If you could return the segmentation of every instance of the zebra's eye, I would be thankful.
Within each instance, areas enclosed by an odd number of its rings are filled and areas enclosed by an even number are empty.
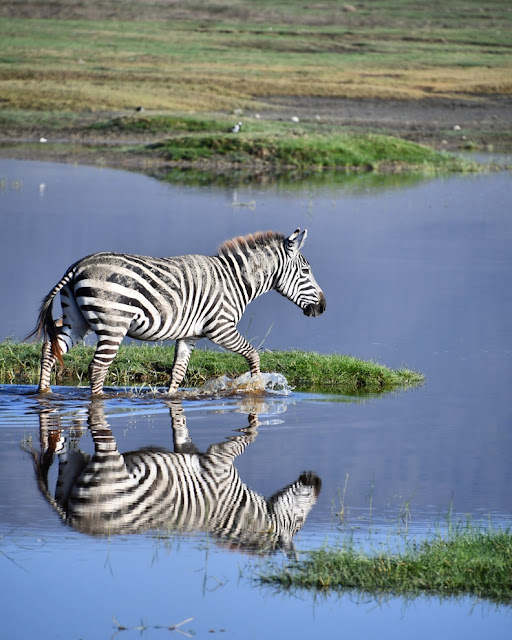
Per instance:
[[[302,266],[301,269],[301,273],[305,275],[308,275],[310,272],[310,267],[308,266]]]

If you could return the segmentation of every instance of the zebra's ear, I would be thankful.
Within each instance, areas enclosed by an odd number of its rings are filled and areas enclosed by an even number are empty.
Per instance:
[[[304,243],[307,236],[307,229],[305,229],[301,232],[300,228],[298,228],[287,238],[286,238],[284,243],[287,254],[292,257],[301,249]]]

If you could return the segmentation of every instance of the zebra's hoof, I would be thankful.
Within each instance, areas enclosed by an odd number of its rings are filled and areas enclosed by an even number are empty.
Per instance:
[[[45,394],[52,393],[51,387],[46,387],[44,388],[38,388],[38,393],[41,394]]]

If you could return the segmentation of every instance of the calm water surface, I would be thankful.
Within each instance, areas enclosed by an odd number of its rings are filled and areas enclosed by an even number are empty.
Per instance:
[[[297,480],[303,471],[314,471],[322,480],[321,492],[293,542],[298,551],[351,536],[376,547],[392,533],[423,536],[445,520],[449,510],[502,524],[511,523],[512,414],[509,389],[512,378],[512,251],[512,189],[510,173],[457,177],[412,183],[352,181],[336,185],[287,185],[228,188],[176,186],[121,171],[45,163],[0,160],[0,261],[3,307],[0,319],[0,339],[20,339],[34,327],[39,302],[74,260],[93,251],[110,250],[155,255],[214,253],[217,245],[228,237],[267,228],[290,232],[298,226],[309,228],[304,250],[327,297],[327,311],[321,318],[309,318],[273,292],[250,305],[240,325],[243,334],[268,348],[302,348],[374,359],[393,367],[407,366],[424,372],[428,382],[420,389],[379,397],[354,399],[306,394],[268,395],[258,403],[247,398],[183,399],[182,406],[191,438],[199,451],[244,433],[250,412],[258,414],[257,434],[234,463],[242,482],[257,494],[270,497]],[[252,581],[254,568],[266,562],[231,541],[200,533],[154,535],[150,533],[92,536],[65,525],[38,485],[31,456],[19,446],[21,441],[40,447],[40,426],[73,440],[73,446],[91,455],[94,448],[91,433],[85,429],[92,406],[86,390],[61,388],[43,404],[28,387],[0,387],[0,557],[4,590],[0,606],[6,637],[77,638],[110,637],[115,631],[112,615],[124,625],[171,625],[193,617],[182,629],[202,637],[212,630],[228,637],[314,637],[341,628],[353,637],[425,637],[504,637],[510,629],[510,610],[472,601],[392,600],[377,603],[354,595],[314,601],[311,596],[287,597],[260,589]],[[133,398],[113,390],[101,404],[102,416],[122,453],[148,447],[173,449],[173,435],[169,405],[161,398],[143,394]],[[49,487],[55,492],[58,460],[48,472]],[[143,635],[156,638],[167,632],[151,627]]]

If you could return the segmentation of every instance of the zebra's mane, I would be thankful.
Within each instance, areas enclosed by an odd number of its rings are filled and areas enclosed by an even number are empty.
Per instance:
[[[234,253],[240,252],[247,253],[262,247],[279,244],[283,242],[285,238],[284,234],[272,231],[266,231],[262,232],[257,232],[243,236],[239,236],[229,240],[224,241],[218,248],[218,256],[228,256]]]

